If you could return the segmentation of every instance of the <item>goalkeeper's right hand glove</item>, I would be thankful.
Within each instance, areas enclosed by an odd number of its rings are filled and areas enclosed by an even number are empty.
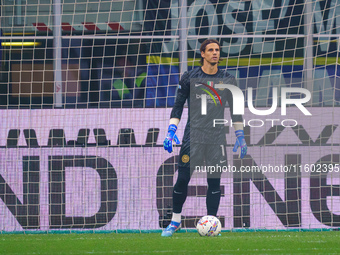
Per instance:
[[[174,140],[176,144],[180,144],[180,142],[176,134],[175,133],[177,129],[177,126],[173,124],[171,124],[170,126],[169,124],[168,132],[166,137],[163,143],[164,149],[168,151],[170,154],[173,150],[173,142]]]
[[[235,130],[236,139],[237,137],[235,145],[233,149],[233,152],[237,152],[238,148],[240,147],[239,159],[240,157],[242,160],[247,153],[247,145],[245,141],[244,135],[244,131],[242,130],[237,130],[236,132]]]

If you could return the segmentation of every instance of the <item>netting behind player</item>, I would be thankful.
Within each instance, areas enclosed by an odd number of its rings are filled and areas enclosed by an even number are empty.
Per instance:
[[[233,140],[230,116],[226,114],[227,156],[231,167],[262,170],[260,174],[227,174],[222,180],[222,196],[219,214],[224,229],[241,228],[267,229],[336,227],[340,225],[338,199],[339,177],[339,107],[338,57],[339,51],[339,0],[311,1],[293,0],[275,1],[267,0],[239,1],[209,0],[165,1],[131,0],[119,1],[56,1],[46,0],[34,1],[18,0],[1,2],[1,12],[0,129],[0,230],[5,231],[67,229],[92,229],[109,230],[126,229],[143,230],[158,229],[167,223],[172,207],[171,198],[174,176],[176,175],[179,147],[169,156],[162,147],[180,76],[185,71],[199,66],[200,55],[199,48],[205,38],[216,38],[221,44],[221,66],[235,76],[245,97],[245,130],[249,157],[242,161],[238,160],[232,152]],[[183,212],[185,227],[193,227],[195,221],[205,214],[204,197],[207,188],[205,178],[193,178],[189,187],[189,196]],[[302,102],[306,95],[295,89],[308,89],[312,98],[302,105],[313,115],[307,115],[291,102]],[[259,115],[248,109],[249,101],[259,111],[271,108],[277,98],[277,108],[271,115]],[[288,105],[285,115],[282,111],[282,98],[296,101],[285,101]],[[183,134],[184,128],[183,124],[177,131],[180,138]],[[286,88],[290,89],[285,96],[281,91]],[[298,170],[284,172],[285,167]],[[274,169],[278,168],[279,173],[269,173]]]

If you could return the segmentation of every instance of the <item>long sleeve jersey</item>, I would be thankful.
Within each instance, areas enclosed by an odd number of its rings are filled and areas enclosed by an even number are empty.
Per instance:
[[[237,86],[235,77],[224,70],[218,69],[217,73],[213,75],[205,74],[200,67],[199,67],[184,73],[179,83],[176,99],[170,117],[181,119],[184,105],[186,101],[188,101],[189,115],[184,134],[183,141],[184,142],[188,141],[196,143],[217,144],[226,144],[225,128],[224,125],[216,125],[213,128],[214,119],[224,119],[224,110],[228,102],[231,118],[234,123],[243,121],[242,116],[233,114],[233,98],[229,89],[216,89],[212,90],[203,84],[213,84],[212,86],[217,83],[229,84]],[[205,116],[202,113],[202,95],[206,93],[206,108],[207,112]]]

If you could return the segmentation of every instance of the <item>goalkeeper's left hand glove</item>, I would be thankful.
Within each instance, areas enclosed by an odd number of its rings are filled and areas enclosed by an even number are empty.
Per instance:
[[[238,148],[240,147],[240,149],[239,158],[243,159],[243,158],[247,153],[247,145],[244,136],[244,131],[242,130],[237,130],[236,132],[235,130],[236,139],[237,137],[235,145],[233,149],[233,152],[237,152]]]
[[[180,142],[176,134],[175,133],[177,129],[177,126],[173,124],[172,124],[170,125],[169,125],[167,137],[165,139],[163,143],[164,149],[168,151],[170,154],[173,150],[173,142],[174,140],[176,144],[180,144]]]

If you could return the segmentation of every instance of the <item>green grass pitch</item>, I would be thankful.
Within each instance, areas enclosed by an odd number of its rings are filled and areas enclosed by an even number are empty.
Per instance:
[[[167,238],[161,237],[159,233],[134,233],[128,234],[118,233],[97,234],[99,233],[87,234],[4,234],[0,235],[0,254],[92,254],[288,254],[313,254],[317,253],[340,254],[340,247],[339,242],[340,236],[340,232],[334,231],[298,232],[285,232],[223,232],[221,237],[201,237],[196,233],[176,233],[173,237]]]

